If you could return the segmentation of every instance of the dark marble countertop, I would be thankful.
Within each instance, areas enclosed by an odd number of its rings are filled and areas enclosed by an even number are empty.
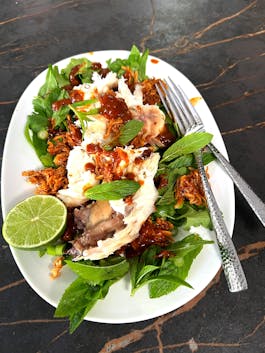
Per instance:
[[[224,139],[231,162],[264,201],[265,197],[264,181],[265,177],[265,113],[265,4],[264,0],[215,0],[164,0],[53,0],[22,0],[12,1],[2,0],[0,19],[1,42],[0,47],[0,75],[1,79],[0,98],[0,115],[1,163],[5,137],[13,111],[20,96],[28,84],[49,64],[78,53],[107,49],[129,49],[134,42],[142,50],[149,47],[151,54],[168,62],[186,75],[200,91],[212,111]],[[36,294],[23,278],[4,239],[0,239],[0,352],[7,353],[95,352],[102,353],[168,353],[172,352],[237,353],[265,353],[265,245],[264,228],[241,195],[235,189],[236,203],[236,217],[233,238],[249,283],[249,290],[231,295],[228,290],[222,270],[199,295],[182,307],[161,317],[143,322],[119,325],[103,324],[84,321],[74,334],[69,335],[67,320],[53,318],[54,309]]]

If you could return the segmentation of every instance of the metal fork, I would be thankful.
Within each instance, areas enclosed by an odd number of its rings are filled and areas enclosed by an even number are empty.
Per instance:
[[[234,168],[215,146],[211,142],[207,146],[216,157],[220,163],[232,180],[251,207],[254,212],[264,226],[265,226],[265,204],[255,193],[252,189]],[[180,86],[173,83],[173,82],[169,77],[169,80],[174,88],[176,94],[181,102],[182,106],[186,109],[193,118],[192,123],[197,126],[197,131],[205,131],[203,123],[199,115],[190,102],[188,98]],[[181,120],[179,124],[182,124]]]
[[[198,168],[201,178],[213,226],[216,233],[216,237],[222,261],[222,265],[229,289],[232,292],[237,292],[248,289],[248,287],[245,275],[233,243],[228,231],[222,215],[210,186],[204,167],[202,160],[202,155],[201,150],[194,153]],[[179,89],[170,78],[164,82],[166,82],[166,87],[162,84],[156,86],[158,92],[165,107],[168,112],[174,119],[177,123],[181,133],[183,135],[199,131],[205,131],[202,123],[196,121],[185,96],[183,96],[183,90],[180,95]]]

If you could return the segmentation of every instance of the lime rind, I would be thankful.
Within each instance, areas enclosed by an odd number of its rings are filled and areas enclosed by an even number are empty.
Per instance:
[[[32,250],[42,247],[58,239],[63,233],[66,227],[67,209],[63,202],[54,196],[48,195],[34,195],[17,204],[7,215],[3,225],[2,232],[4,238],[8,244],[16,248]]]

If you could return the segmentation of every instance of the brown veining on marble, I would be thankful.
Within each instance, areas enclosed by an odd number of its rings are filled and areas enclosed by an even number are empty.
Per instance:
[[[222,18],[217,21],[212,23],[205,28],[193,34],[193,37],[197,39],[201,38],[205,33],[212,29],[221,25],[226,22],[231,20],[239,16],[251,8],[255,6],[256,6],[257,0],[255,0],[248,5],[244,7],[239,11],[229,16]]]
[[[24,324],[41,324],[52,323],[65,322],[68,320],[64,319],[24,319],[26,320],[21,320],[10,322],[0,322],[0,327],[3,326],[14,326]]]
[[[38,42],[37,43],[27,44],[23,46],[19,47],[10,48],[6,50],[0,51],[0,56],[2,55],[6,55],[12,53],[23,52],[34,47],[44,46],[44,43]]]
[[[0,101],[0,105],[8,105],[13,104],[17,102],[17,98],[16,100],[2,101]]]
[[[257,332],[265,323],[265,315],[263,318],[250,333],[243,337],[240,341],[245,341],[254,336]]]
[[[249,91],[245,91],[242,95],[230,100],[223,102],[211,107],[212,110],[215,110],[223,107],[229,105],[237,103],[245,99],[254,95],[263,93],[265,92],[265,88],[258,88],[260,89],[256,89]]]
[[[209,289],[218,283],[219,283],[222,271],[220,269],[215,277],[204,290],[193,299],[183,306],[173,312],[169,313],[158,318],[151,324],[140,330],[136,330],[129,333],[118,338],[115,338],[105,343],[104,347],[98,353],[111,353],[116,352],[125,347],[141,339],[147,331],[156,330],[158,343],[155,347],[145,348],[145,350],[138,350],[133,353],[147,352],[153,349],[159,350],[159,353],[163,353],[163,348],[172,349],[184,346],[189,346],[190,341],[179,343],[169,346],[164,346],[161,340],[161,328],[165,322],[184,313],[192,310],[206,295]],[[251,257],[256,256],[265,249],[265,241],[246,245],[239,250],[239,257],[241,261],[246,260]],[[211,342],[204,343],[200,342],[196,345],[203,347],[203,346],[222,347],[238,347],[243,343],[237,342],[233,343]],[[258,327],[255,332],[264,324],[263,320],[257,327]]]
[[[63,7],[67,5],[76,5],[76,1],[74,0],[68,0],[70,1],[66,1],[43,9],[41,11],[30,14],[21,15],[16,17],[10,18],[0,22],[0,26],[5,25],[9,23],[15,22],[20,20],[27,19],[41,15],[46,13],[57,9]]]
[[[154,32],[154,28],[156,13],[153,0],[150,0],[152,11],[152,15],[149,27],[149,33],[141,39],[140,43],[140,47],[142,51],[143,52],[146,48],[146,42],[153,36]]]
[[[256,60],[261,57],[265,55],[265,51],[261,53],[250,57],[250,56],[242,58],[238,60],[224,68],[222,67],[220,71],[216,77],[209,81],[204,83],[196,84],[196,87],[202,91],[205,90],[210,89],[214,87],[218,87],[222,85],[226,85],[231,83],[232,82],[237,82],[239,81],[256,77],[256,75],[239,77],[240,78],[235,79],[230,82],[224,82],[217,84],[216,84],[218,80],[224,76],[230,71],[232,70],[240,64],[242,63]]]
[[[265,249],[265,241],[261,241],[251,244],[249,244],[243,247],[238,250],[239,256],[241,261],[248,259],[259,254],[259,252]]]
[[[211,42],[201,43],[194,41],[192,35],[190,40],[188,36],[184,36],[171,45],[167,47],[162,48],[153,50],[150,51],[151,54],[155,54],[167,51],[167,52],[172,51],[173,51],[175,55],[183,55],[195,50],[198,50],[211,47],[218,45],[229,43],[238,40],[247,39],[263,35],[265,34],[265,30],[259,30],[259,31],[247,33],[242,34],[231,37],[225,38],[224,39]]]
[[[59,334],[52,339],[50,343],[51,344],[55,342],[63,336],[68,333],[68,329],[63,330],[60,334]]]
[[[10,283],[7,285],[0,287],[0,292],[2,292],[11,288],[15,287],[24,283],[25,283],[25,279],[20,279],[20,280]]]
[[[253,125],[248,125],[241,128],[239,128],[227,131],[221,133],[223,136],[231,134],[239,133],[244,132],[248,130],[257,128],[261,128],[265,127],[265,121],[263,121],[258,123],[257,123]]]
[[[149,52],[155,54],[167,52],[166,53],[172,52],[176,55],[183,55],[195,50],[207,48],[222,44],[229,43],[235,41],[244,39],[248,39],[265,34],[265,30],[263,29],[253,32],[247,33],[243,33],[239,35],[234,36],[211,42],[200,42],[196,39],[201,39],[204,35],[204,34],[228,21],[233,19],[252,9],[257,5],[257,1],[255,0],[235,13],[223,18],[221,18],[202,29],[196,32],[189,35],[185,35],[181,37],[176,41],[165,47],[154,49]]]

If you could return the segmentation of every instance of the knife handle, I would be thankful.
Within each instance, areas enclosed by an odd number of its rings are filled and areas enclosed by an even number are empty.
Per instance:
[[[214,195],[211,189],[204,167],[202,160],[202,155],[200,151],[194,153],[201,179],[206,199],[214,230],[215,230],[217,242],[219,248],[220,254],[222,261],[222,265],[227,282],[229,290],[232,292],[237,292],[248,289],[247,281],[235,248],[223,218],[223,216],[219,208]]]
[[[263,201],[258,197],[252,189],[240,175],[228,161],[214,145],[210,143],[208,146],[211,151],[216,157],[225,170],[244,197],[249,204],[252,209],[263,225],[265,227],[265,205]]]

